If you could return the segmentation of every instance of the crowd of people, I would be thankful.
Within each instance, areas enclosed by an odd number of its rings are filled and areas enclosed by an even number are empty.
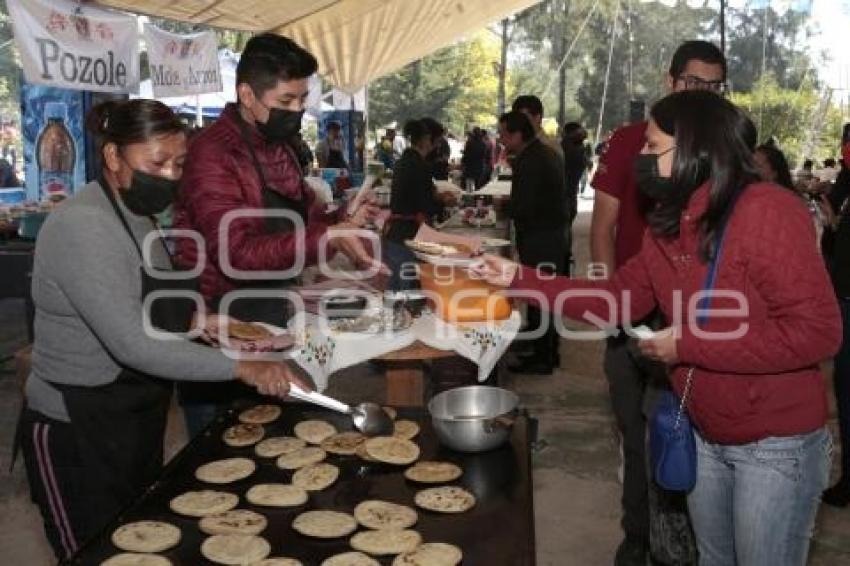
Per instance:
[[[470,131],[460,164],[463,187],[479,191],[490,179],[503,153],[511,168],[511,193],[505,209],[516,231],[516,261],[487,254],[471,270],[492,285],[538,294],[528,301],[527,327],[543,328],[511,371],[548,376],[560,365],[554,316],[593,321],[609,316],[612,303],[620,327],[649,326],[654,336],[637,339],[624,332],[611,332],[603,361],[623,447],[622,542],[616,552],[616,566],[647,563],[764,566],[805,564],[819,502],[845,506],[850,502],[850,228],[848,212],[850,142],[845,138],[843,163],[834,181],[804,174],[794,179],[777,144],[756,145],[759,132],[743,112],[724,97],[727,71],[724,55],[711,42],[687,41],[676,49],[666,75],[667,96],[652,105],[648,120],[618,128],[607,141],[591,183],[596,192],[591,225],[591,257],[600,275],[588,280],[571,274],[571,232],[581,181],[588,171],[587,131],[577,122],[565,124],[557,141],[542,130],[544,108],[538,96],[522,95],[497,119],[499,139],[479,127]],[[266,275],[317,262],[323,245],[390,276],[410,257],[402,244],[454,201],[437,191],[433,180],[449,178],[451,152],[445,127],[428,116],[405,123],[401,136],[389,128],[375,155],[393,172],[384,257],[375,260],[352,230],[369,225],[379,213],[371,198],[357,199],[333,212],[320,204],[304,180],[300,123],[316,58],[288,38],[261,33],[248,42],[237,67],[237,100],[189,143],[181,122],[164,104],[149,100],[104,103],[93,110],[87,125],[101,140],[102,173],[49,217],[38,239],[33,276],[36,332],[20,435],[31,489],[57,557],[69,556],[159,476],[167,404],[175,383],[190,433],[200,432],[223,406],[249,389],[284,397],[291,382],[308,389],[292,366],[283,362],[234,360],[217,350],[185,340],[159,340],[146,333],[142,305],[159,291],[198,290],[204,305],[178,299],[157,300],[149,322],[162,331],[215,336],[229,317],[285,326],[292,309],[277,293],[292,285],[291,277]],[[647,419],[660,392],[673,389],[695,426],[696,484],[688,493],[665,491],[655,481],[646,450]],[[842,478],[827,492],[832,444],[827,424],[827,386],[820,364],[837,354],[834,381],[841,426]],[[345,166],[338,125],[330,124],[314,154],[322,167]],[[174,205],[174,227],[201,235],[169,245],[160,237],[155,215]],[[697,325],[679,312],[682,299],[715,289],[733,292],[711,298],[719,317],[702,301]],[[158,271],[183,271],[177,279],[152,277],[149,262]],[[230,302],[233,290],[260,291]],[[713,339],[742,327],[748,330],[731,338]],[[266,209],[265,217],[239,213],[248,209]],[[202,264],[198,277],[185,273]]]

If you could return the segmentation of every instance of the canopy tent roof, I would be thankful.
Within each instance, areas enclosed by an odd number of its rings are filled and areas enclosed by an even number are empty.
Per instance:
[[[456,41],[465,34],[534,4],[541,0],[180,0],[96,0],[99,4],[127,11],[225,28],[260,32],[269,31],[290,37],[312,52],[319,60],[319,72],[338,88],[353,93],[369,82]]]

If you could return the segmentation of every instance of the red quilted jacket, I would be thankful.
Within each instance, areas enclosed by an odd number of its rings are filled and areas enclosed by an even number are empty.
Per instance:
[[[698,260],[698,220],[707,207],[708,186],[698,189],[681,218],[681,236],[674,240],[659,239],[646,232],[641,251],[606,281],[567,280],[563,278],[547,281],[538,280],[533,269],[523,268],[514,281],[513,288],[542,291],[551,305],[562,291],[608,290],[616,298],[620,311],[609,317],[609,303],[598,297],[571,297],[561,303],[564,316],[591,321],[588,314],[618,323],[644,318],[657,304],[668,321],[681,321],[682,335],[678,342],[679,364],[672,368],[671,378],[675,391],[681,396],[689,367],[695,367],[688,409],[694,423],[707,440],[727,444],[741,444],[772,436],[787,436],[810,432],[824,425],[827,417],[826,389],[818,364],[836,353],[842,340],[842,326],[837,302],[821,257],[816,248],[812,218],[800,199],[789,191],[767,183],[751,184],[740,198],[728,223],[714,289],[742,292],[749,312],[728,318],[718,316],[719,310],[738,306],[732,298],[713,297],[710,316],[701,329],[706,332],[731,332],[746,323],[746,332],[740,338],[717,341],[698,336],[688,322],[688,300],[703,287],[709,266]],[[624,291],[631,292],[629,306],[620,301]]]
[[[175,208],[174,228],[196,230],[204,238],[206,261],[201,277],[201,291],[207,301],[246,283],[228,278],[221,269],[219,239],[221,220],[229,211],[263,207],[261,183],[247,146],[239,131],[237,105],[229,104],[214,125],[198,134],[191,142]],[[295,154],[287,145],[267,145],[254,126],[249,126],[249,135],[269,186],[288,197],[305,200],[311,208],[305,234],[269,234],[265,232],[263,219],[243,217],[230,223],[227,253],[232,267],[241,270],[283,270],[293,266],[297,240],[303,238],[306,264],[316,263],[319,238],[324,234],[331,219],[323,215],[313,192],[305,185]],[[181,237],[178,241],[177,260],[183,267],[194,267],[198,262],[198,250],[194,241]]]

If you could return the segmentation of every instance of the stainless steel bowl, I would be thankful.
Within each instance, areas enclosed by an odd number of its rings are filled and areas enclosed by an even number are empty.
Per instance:
[[[515,393],[504,389],[486,386],[469,386],[447,390],[432,398],[428,405],[432,420],[433,427],[441,443],[455,450],[465,452],[481,452],[493,449],[501,445],[508,439],[516,415],[519,398]]]

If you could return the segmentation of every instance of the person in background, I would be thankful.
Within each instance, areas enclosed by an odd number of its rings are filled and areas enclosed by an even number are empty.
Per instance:
[[[16,174],[13,164],[8,161],[4,158],[0,158],[0,188],[7,187],[18,187],[22,185]]]
[[[521,95],[514,100],[512,106],[512,111],[519,111],[527,115],[532,125],[537,136],[541,141],[558,155],[563,158],[563,151],[558,141],[545,133],[542,126],[542,122],[544,115],[544,108],[541,100],[536,95]]]
[[[485,161],[487,158],[487,147],[483,138],[483,131],[478,127],[474,127],[468,136],[463,151],[463,155],[461,161],[463,176],[463,185],[466,190],[471,183],[477,191],[482,187],[481,183],[484,177]]]
[[[386,133],[389,140],[392,146],[392,154],[394,161],[398,160],[402,155],[407,146],[407,145],[403,136],[398,136],[396,130],[393,128],[389,128]]]
[[[440,138],[434,139],[434,130],[426,120],[411,120],[405,124],[403,132],[409,143],[401,158],[397,161],[392,179],[390,204],[391,214],[385,226],[384,260],[392,274],[387,287],[391,290],[403,290],[413,287],[413,281],[402,276],[402,272],[415,263],[415,257],[404,244],[406,240],[414,240],[421,224],[431,225],[437,217],[441,215],[445,206],[452,203],[454,196],[450,193],[438,194],[432,179],[432,166],[427,160]]]
[[[789,166],[784,153],[773,144],[764,144],[757,147],[754,153],[753,158],[754,163],[762,179],[793,190],[794,186],[791,175]]]
[[[846,164],[850,164],[850,124],[845,124],[842,137],[842,167],[828,197],[831,207],[836,212],[833,227],[826,235],[825,256],[829,266],[835,292],[840,306],[843,326],[843,338],[841,347],[834,360],[833,385],[836,402],[841,452],[838,481],[823,493],[822,499],[825,504],[836,507],[846,507],[850,502],[850,170]]]
[[[564,275],[568,275],[572,264],[572,225],[577,214],[579,185],[589,166],[585,142],[587,135],[586,131],[578,122],[568,122],[563,128],[561,142],[562,151],[564,158],[565,181],[568,221],[566,235],[567,252]]]
[[[206,258],[201,277],[201,293],[210,309],[219,312],[226,305],[227,314],[248,322],[258,321],[285,328],[293,309],[286,290],[294,281],[290,278],[263,279],[261,274],[291,270],[302,257],[308,266],[318,261],[321,246],[327,246],[328,258],[341,251],[359,266],[377,266],[354,231],[372,219],[378,209],[367,204],[355,211],[344,208],[329,214],[306,182],[291,143],[300,130],[308,91],[308,77],[318,69],[315,57],[287,37],[268,33],[254,36],[247,43],[236,69],[237,102],[228,104],[216,122],[197,136],[191,145],[175,209],[175,227],[195,231],[202,236],[202,247],[187,237],[178,242],[179,264],[193,268],[201,256]],[[195,434],[244,391],[237,387],[191,384],[178,387],[190,432]],[[265,210],[263,215],[240,214],[241,210]]]
[[[432,179],[432,168],[427,159],[440,139],[434,137],[434,131],[429,125],[427,120],[410,120],[405,124],[403,132],[409,143],[401,158],[396,164],[392,180],[390,205],[391,215],[386,224],[386,239],[401,245],[407,240],[413,239],[422,223],[433,224],[434,219],[441,215],[445,206],[453,201],[452,193],[438,193]]]
[[[563,273],[566,254],[565,228],[567,224],[565,178],[562,159],[537,136],[527,116],[518,110],[501,115],[498,123],[500,142],[513,157],[510,200],[507,211],[515,226],[518,256],[522,264],[546,273]],[[551,315],[544,317],[537,307],[530,305],[527,311],[527,328],[533,332],[543,328],[541,336],[533,340],[531,354],[520,358],[520,363],[508,368],[515,373],[550,375],[557,366],[559,338]]]
[[[32,497],[42,514],[46,534],[59,561],[68,558],[157,480],[162,472],[164,434],[174,380],[209,382],[240,381],[263,394],[284,397],[291,381],[305,387],[283,363],[237,360],[216,349],[190,342],[178,334],[164,340],[151,332],[180,333],[201,331],[194,301],[175,297],[176,293],[197,290],[197,279],[166,277],[175,267],[153,217],[172,203],[186,158],[186,134],[180,118],[159,101],[137,99],[119,102],[111,101],[93,107],[87,117],[87,128],[98,137],[103,166],[98,179],[82,187],[46,220],[36,244],[32,282],[36,332],[23,410],[18,431]],[[207,316],[205,328],[210,331],[222,319]],[[164,295],[148,305],[144,302],[157,293]]]
[[[651,399],[645,399],[648,384],[658,371],[657,364],[646,363],[630,345],[628,336],[623,333],[608,339],[605,355],[605,372],[608,379],[612,406],[622,438],[623,463],[622,526],[625,536],[617,551],[615,566],[643,565],[650,549],[649,483],[646,472],[645,442],[646,420],[644,412]],[[645,216],[652,203],[652,196],[638,191],[634,163],[644,144],[648,123],[644,121],[620,128],[612,133],[606,144],[591,184],[596,191],[590,230],[591,257],[595,274],[610,276],[640,251],[647,225]],[[668,92],[701,89],[724,93],[727,67],[724,56],[716,46],[704,41],[687,41],[679,46],[673,55],[666,78]],[[654,323],[651,314],[647,321],[636,321],[634,325]]]
[[[496,143],[489,133],[486,129],[482,129],[482,140],[485,146],[484,161],[481,179],[479,184],[481,188],[489,183],[492,178],[493,172],[493,157],[497,150]]]
[[[448,180],[449,176],[449,163],[451,155],[451,149],[448,141],[446,138],[446,131],[443,125],[435,119],[429,117],[421,118],[421,121],[429,130],[433,144],[433,148],[426,158],[431,167],[431,171],[433,179],[438,180]]]
[[[346,161],[344,153],[345,149],[340,122],[332,121],[327,124],[326,137],[318,142],[316,148],[316,156],[318,164],[320,168],[328,168],[349,169],[349,165]]]
[[[638,344],[643,355],[669,366],[669,378],[678,397],[687,394],[685,408],[692,422],[696,451],[696,484],[686,497],[702,565],[805,566],[822,490],[828,483],[832,445],[827,421],[826,384],[820,365],[838,350],[841,339],[841,315],[823,261],[815,249],[815,236],[807,211],[794,194],[760,181],[751,159],[756,129],[741,109],[712,92],[692,91],[673,93],[652,106],[644,147],[637,163],[640,189],[655,196],[643,247],[606,281],[543,277],[533,269],[494,255],[485,256],[471,271],[494,285],[508,286],[521,293],[542,293],[543,308],[557,308],[569,318],[600,324],[633,323],[659,308],[666,327]],[[693,302],[706,289],[722,290],[706,302]],[[697,327],[695,309],[701,309],[707,316]]]
[[[395,162],[393,155],[392,142],[387,135],[383,135],[375,148],[375,158],[382,163],[387,170],[392,170]]]

